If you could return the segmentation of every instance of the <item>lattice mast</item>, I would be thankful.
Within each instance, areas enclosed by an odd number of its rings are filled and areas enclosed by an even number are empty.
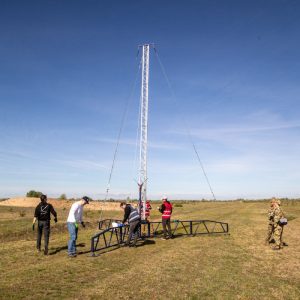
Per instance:
[[[140,125],[141,123],[140,132],[140,152],[139,159],[140,157],[139,170],[139,180],[140,208],[143,207],[141,216],[144,221],[145,217],[145,211],[147,196],[147,149],[148,127],[148,95],[149,73],[149,58],[150,44],[145,44],[139,47],[142,47],[142,73],[140,107],[141,107],[140,114]]]

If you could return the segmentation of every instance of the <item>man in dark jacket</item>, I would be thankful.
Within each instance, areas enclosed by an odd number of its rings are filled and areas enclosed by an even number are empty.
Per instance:
[[[129,224],[129,229],[128,238],[126,242],[125,243],[126,246],[131,246],[135,247],[137,242],[139,225],[140,225],[140,216],[138,210],[130,205],[131,204],[127,204],[124,202],[123,201],[120,205],[121,208],[124,209],[124,215],[123,222],[124,224],[127,220]],[[130,245],[130,242],[133,234],[135,235],[134,237],[134,241],[132,245]]]
[[[38,251],[41,251],[41,241],[43,230],[44,232],[44,254],[46,255],[48,254],[48,250],[50,231],[50,219],[51,221],[50,213],[53,214],[55,223],[57,222],[57,214],[52,205],[48,203],[47,202],[47,196],[42,194],[40,197],[41,202],[38,205],[35,210],[33,222],[33,231],[34,229],[36,220],[38,220],[38,228],[37,243],[37,247]]]

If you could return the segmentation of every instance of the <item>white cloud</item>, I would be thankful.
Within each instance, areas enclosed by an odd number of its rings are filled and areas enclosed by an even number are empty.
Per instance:
[[[167,149],[165,150],[172,149],[182,149],[184,148],[180,145],[173,143],[168,143],[152,141],[148,141],[148,148],[161,149]],[[136,147],[137,146],[139,147],[139,143],[137,144],[137,142],[132,139],[121,139],[119,143],[123,145],[127,145]],[[116,144],[117,142],[117,140],[116,139],[104,138],[93,138],[89,140],[92,140],[103,143],[107,143]]]
[[[253,114],[245,116],[238,116],[234,122],[222,124],[220,127],[220,122],[217,123],[219,127],[217,127],[215,122],[206,124],[210,127],[202,128],[191,128],[190,131],[191,135],[198,138],[213,140],[218,141],[224,141],[224,139],[231,137],[246,136],[244,135],[250,134],[284,130],[300,128],[300,121],[296,120],[283,120],[279,115],[273,114],[266,112],[263,111]],[[169,133],[177,134],[182,135],[186,135],[186,130],[180,129],[178,130],[170,130]]]
[[[103,164],[101,164],[91,160],[78,160],[75,159],[71,160],[58,160],[55,162],[74,168],[88,170],[99,170],[108,169],[108,167]]]

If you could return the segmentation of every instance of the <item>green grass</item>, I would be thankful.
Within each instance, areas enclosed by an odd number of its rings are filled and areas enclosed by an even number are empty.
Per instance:
[[[7,299],[145,299],[300,299],[300,238],[298,233],[300,222],[300,202],[283,204],[284,210],[293,218],[284,230],[284,239],[290,245],[278,253],[264,245],[267,224],[266,213],[268,202],[214,202],[184,203],[183,207],[174,208],[173,219],[209,219],[229,222],[230,235],[205,235],[193,237],[182,237],[167,241],[156,239],[135,249],[129,248],[116,249],[93,258],[86,252],[75,259],[68,259],[66,252],[68,236],[64,221],[68,212],[63,210],[59,211],[59,223],[52,226],[49,257],[35,251],[35,236],[31,229],[33,209],[25,209],[26,215],[20,218],[19,211],[24,208],[0,207],[0,232],[1,244],[0,267],[0,299]],[[86,211],[85,216],[88,227],[79,231],[78,250],[84,252],[88,251],[90,246],[90,238],[97,230],[98,212]],[[118,219],[122,216],[121,212],[104,212],[104,218],[113,217]],[[152,219],[157,221],[161,215],[154,209]]]

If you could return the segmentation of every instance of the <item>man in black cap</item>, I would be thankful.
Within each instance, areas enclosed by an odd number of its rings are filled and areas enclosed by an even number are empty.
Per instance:
[[[38,205],[35,210],[35,212],[33,222],[33,231],[34,229],[36,220],[38,220],[38,225],[37,246],[37,250],[41,252],[41,240],[43,232],[44,230],[44,254],[46,255],[48,254],[48,250],[50,231],[50,222],[51,218],[50,213],[52,213],[53,214],[55,223],[57,222],[57,214],[53,207],[50,203],[47,203],[47,196],[43,194],[40,197],[41,202]]]

